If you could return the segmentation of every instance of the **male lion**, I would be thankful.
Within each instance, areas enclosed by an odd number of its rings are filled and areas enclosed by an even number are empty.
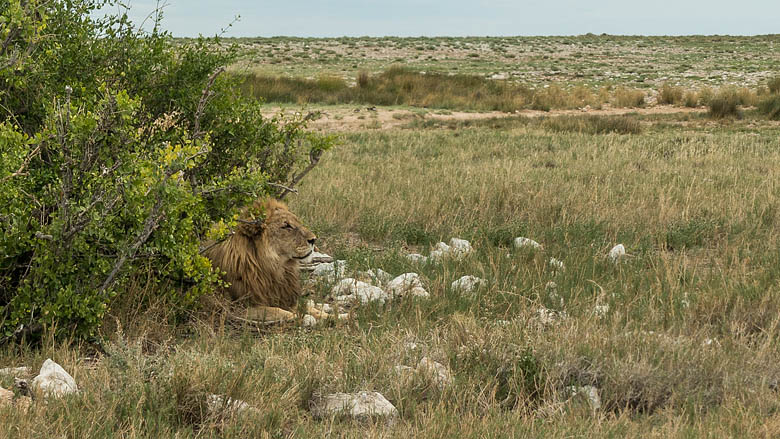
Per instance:
[[[224,272],[224,280],[230,284],[227,290],[231,298],[248,306],[247,318],[266,322],[290,320],[295,318],[294,311],[301,293],[299,277],[299,263],[308,261],[313,251],[316,238],[284,204],[274,199],[259,199],[254,202],[253,209],[265,213],[265,220],[257,221],[248,219],[249,209],[245,209],[235,233],[223,242],[217,243],[213,241],[204,243],[207,249],[204,253],[212,262],[213,266]],[[328,316],[312,307],[309,312],[320,319]]]

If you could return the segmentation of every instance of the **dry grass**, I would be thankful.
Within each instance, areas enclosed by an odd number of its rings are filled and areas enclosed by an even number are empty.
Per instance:
[[[459,110],[498,111],[510,112],[527,108],[546,111],[555,109],[600,108],[607,102],[619,107],[642,107],[645,103],[645,93],[636,89],[618,87],[612,92],[606,87],[596,90],[580,85],[570,87],[555,83],[534,89],[507,80],[494,80],[472,75],[450,75],[433,72],[417,72],[401,67],[394,67],[373,76],[364,71],[358,72],[354,86],[340,77],[324,76],[313,79],[293,78],[252,74],[244,74],[242,89],[246,93],[269,102],[308,104],[314,103],[327,104],[407,105],[420,107]]]
[[[35,405],[28,414],[1,407],[0,437],[450,437],[776,437],[780,432],[776,381],[780,376],[778,297],[778,169],[777,130],[767,123],[750,133],[745,125],[712,129],[705,124],[645,128],[640,135],[593,134],[587,129],[561,129],[521,119],[505,125],[352,133],[308,177],[290,207],[321,236],[323,250],[349,261],[351,271],[378,266],[394,274],[420,272],[431,294],[431,300],[399,299],[386,307],[366,306],[354,311],[351,320],[306,330],[295,326],[264,328],[227,322],[218,301],[205,306],[201,314],[184,319],[149,295],[144,303],[116,302],[114,313],[126,323],[107,327],[99,348],[45,341],[39,350],[2,348],[1,366],[39,365],[50,356],[74,374],[83,392],[64,400]],[[313,392],[379,391],[398,407],[401,417],[394,427],[378,421],[357,422],[341,418],[313,420],[307,406]],[[476,253],[463,261],[416,265],[403,258],[405,250],[427,251],[431,244],[455,236],[472,240]],[[425,355],[450,367],[456,380],[450,388],[440,389],[425,375],[400,380],[393,366],[415,364]],[[235,417],[223,409],[209,413],[203,408],[209,392],[245,400],[260,410]],[[451,291],[450,282],[467,273],[485,278],[488,284],[471,296]],[[593,411],[582,397],[571,398],[571,386],[598,386],[603,408]],[[508,246],[516,235],[531,237],[546,246],[542,252],[512,250]],[[616,266],[605,257],[611,245],[623,242],[632,256]],[[544,326],[536,316],[540,307],[567,312],[568,318]],[[574,117],[559,123],[577,127],[605,123]],[[320,281],[310,292],[317,300],[324,298],[331,285]],[[550,256],[563,260],[567,270],[557,273],[548,266]],[[555,296],[545,287],[551,280],[557,284]],[[596,312],[596,305],[610,306],[602,316]],[[88,355],[98,357],[96,365],[83,359]],[[154,291],[140,281],[136,289]]]
[[[646,94],[642,91],[621,86],[615,90],[612,103],[614,107],[635,108],[643,107],[645,104],[645,100]]]

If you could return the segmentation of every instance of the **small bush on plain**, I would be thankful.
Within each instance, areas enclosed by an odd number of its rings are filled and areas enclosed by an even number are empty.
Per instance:
[[[736,90],[730,89],[723,89],[710,99],[708,104],[710,116],[714,118],[735,118],[740,116],[739,107],[741,100],[740,96]]]

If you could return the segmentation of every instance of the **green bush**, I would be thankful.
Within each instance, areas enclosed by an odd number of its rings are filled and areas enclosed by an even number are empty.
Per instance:
[[[58,334],[90,335],[98,328],[115,295],[135,293],[126,288],[132,278],[142,276],[147,284],[166,294],[173,305],[185,309],[201,295],[211,291],[220,279],[198,247],[203,237],[225,235],[235,223],[235,209],[257,196],[273,192],[272,182],[285,183],[331,144],[329,138],[308,134],[301,118],[282,124],[263,118],[257,101],[241,97],[236,80],[218,73],[235,57],[235,50],[219,46],[219,41],[202,39],[173,47],[169,35],[155,31],[146,34],[135,29],[124,14],[95,19],[92,14],[99,6],[116,3],[99,0],[42,1],[0,0],[0,92],[0,258],[0,300],[2,337],[35,333],[42,327],[54,328]]]

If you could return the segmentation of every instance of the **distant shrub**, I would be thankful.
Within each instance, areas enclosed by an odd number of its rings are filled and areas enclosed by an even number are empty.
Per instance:
[[[665,83],[659,91],[658,100],[658,104],[665,105],[679,105],[683,100],[684,90],[680,87],[671,86]]]
[[[709,106],[710,102],[714,96],[713,90],[709,87],[704,87],[698,91],[698,96],[700,105]]]
[[[358,74],[356,82],[358,86],[362,88],[367,86],[369,81],[369,75],[367,71],[361,70]]]
[[[733,89],[722,89],[715,96],[710,99],[708,104],[710,116],[714,118],[721,118],[740,117],[739,107],[741,100],[737,91]]]
[[[756,92],[746,87],[741,87],[736,89],[736,94],[739,101],[739,105],[748,106],[755,106],[758,102],[758,97]]]
[[[772,120],[780,120],[780,94],[773,94],[763,98],[759,103],[758,108],[759,112],[767,117]]]
[[[615,90],[614,95],[613,103],[616,107],[631,108],[644,107],[646,94],[640,90],[625,88],[627,87],[620,87]]]
[[[699,99],[696,92],[691,91],[687,91],[684,95],[682,101],[684,106],[686,107],[693,108],[698,106]]]
[[[770,79],[768,82],[767,86],[768,88],[770,93],[776,94],[780,94],[780,76],[774,76],[776,77]]]

